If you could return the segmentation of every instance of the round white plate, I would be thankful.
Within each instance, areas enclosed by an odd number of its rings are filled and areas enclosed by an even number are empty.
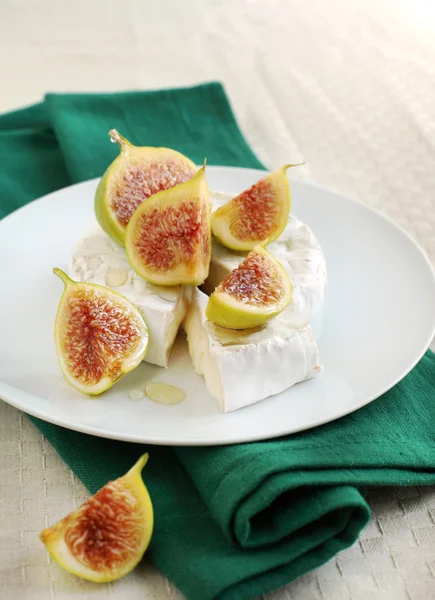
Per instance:
[[[207,391],[202,378],[194,373],[184,338],[178,339],[167,370],[144,363],[98,399],[89,399],[69,387],[61,376],[54,348],[53,325],[62,285],[52,272],[54,265],[67,271],[72,249],[93,217],[93,198],[97,181],[89,181],[53,193],[19,210],[0,222],[0,398],[28,413],[55,424],[94,435],[129,441],[176,445],[212,445],[265,439],[302,430],[336,419],[365,405],[393,386],[416,364],[430,344],[435,328],[435,276],[430,264],[414,241],[390,221],[367,207],[325,189],[297,182],[292,183],[292,212],[315,231],[325,253],[328,270],[328,287],[325,306],[312,323],[325,370],[320,376],[295,386],[279,395],[233,413],[221,414]],[[262,173],[254,170],[217,167],[208,167],[209,186],[217,191],[239,192],[260,178]],[[128,392],[151,381],[167,382],[183,389],[188,399],[176,406],[164,406],[146,399],[129,401]]]

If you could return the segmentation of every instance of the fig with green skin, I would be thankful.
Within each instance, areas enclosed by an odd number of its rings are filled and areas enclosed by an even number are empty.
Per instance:
[[[206,310],[207,319],[222,327],[233,329],[247,329],[261,326],[279,314],[290,304],[292,296],[292,285],[287,274],[282,266],[263,246],[254,249],[240,265],[235,269],[222,281],[209,298]]]
[[[67,381],[82,393],[93,396],[101,394],[126,374],[138,366],[145,356],[148,344],[148,332],[146,324],[137,309],[123,295],[96,284],[74,282],[60,269],[54,268],[54,273],[61,278],[65,286],[59,305],[55,325],[55,344],[60,367]]]
[[[217,209],[211,216],[211,231],[221,244],[232,250],[249,251],[266,240],[270,243],[278,238],[286,227],[291,204],[289,183],[286,174],[287,169],[295,165],[288,164],[269,174],[226,204]]]
[[[125,229],[135,209],[144,201],[155,193],[175,186],[191,179],[197,171],[196,165],[185,156],[177,151],[168,148],[148,147],[139,147],[132,144],[115,130],[111,130],[109,134],[112,140],[118,143],[120,148],[120,154],[107,169],[99,183],[95,197],[95,213],[98,221],[103,230],[113,239],[119,243],[124,245]]]
[[[210,194],[205,175],[205,164],[191,180],[156,194],[138,207],[131,218],[126,230],[125,246],[129,262],[136,272],[152,284],[164,286],[183,285],[201,285],[208,276],[211,252],[210,211]]]
[[[108,483],[76,510],[51,527],[43,530],[39,536],[55,561],[67,571],[77,576],[97,583],[111,581],[121,578],[133,570],[142,558],[149,544],[153,528],[153,509],[150,497],[142,479],[141,472],[148,459],[148,454],[144,454],[124,476]]]

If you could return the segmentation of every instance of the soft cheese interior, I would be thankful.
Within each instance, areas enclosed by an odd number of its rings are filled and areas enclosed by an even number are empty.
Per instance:
[[[277,241],[268,245],[268,249],[280,262],[288,274],[293,284],[292,302],[286,310],[286,319],[295,325],[303,325],[309,322],[314,314],[322,305],[324,298],[326,286],[326,267],[324,255],[316,237],[310,229],[290,214],[287,226]],[[248,254],[232,251],[226,248],[213,239],[212,254],[209,276],[204,286],[205,291],[210,295],[217,286]],[[232,199],[233,195],[213,192],[212,197],[214,210]]]
[[[208,321],[205,314],[208,296],[196,289],[193,293],[192,303],[185,321],[189,350],[196,372],[203,375],[209,392],[216,400],[220,409],[224,412],[229,412],[257,402],[269,396],[277,394],[297,383],[311,377],[320,371],[318,351],[311,329],[308,325],[298,328],[293,325],[290,311],[286,310],[261,329],[237,331],[221,328]]]
[[[150,335],[148,349],[145,360],[150,363],[165,367],[167,366],[170,352],[180,325],[186,314],[193,288],[184,286],[169,287],[155,286],[147,282],[130,267],[124,248],[109,238],[95,220],[90,226],[83,238],[74,249],[70,269],[70,276],[77,281],[84,281],[110,287],[127,297],[137,308],[142,315],[148,327]]]

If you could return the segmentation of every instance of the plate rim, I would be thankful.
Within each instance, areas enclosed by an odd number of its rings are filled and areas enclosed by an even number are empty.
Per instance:
[[[314,420],[288,432],[284,426],[282,430],[269,434],[253,433],[248,439],[244,437],[238,438],[234,437],[230,440],[215,438],[207,440],[202,439],[178,440],[164,439],[160,436],[156,439],[147,435],[147,439],[137,435],[122,434],[109,430],[103,430],[87,425],[74,425],[59,418],[47,416],[45,412],[34,409],[32,403],[27,405],[19,398],[26,397],[44,399],[39,396],[13,386],[0,379],[0,399],[29,415],[47,422],[67,429],[94,436],[126,442],[167,446],[218,446],[254,442],[273,439],[311,429],[340,419],[360,409],[374,401],[391,389],[412,371],[428,350],[435,335],[435,313],[432,328],[428,333],[426,342],[417,357],[408,367],[404,369],[396,379],[376,393],[371,395],[358,405],[341,411],[332,418],[328,417]],[[352,197],[348,196],[333,188],[302,180],[294,180],[293,183],[323,192],[329,192],[348,202],[353,202],[366,210],[375,214],[407,238],[410,243],[415,247],[428,268],[435,283],[435,268],[428,256],[418,241],[405,229],[380,210]],[[98,182],[100,178],[94,178],[66,186],[37,198],[18,208],[0,220],[0,230],[4,223],[14,219],[17,214],[42,201],[65,190],[94,185]],[[207,168],[212,171],[223,169],[238,172],[259,173],[264,174],[266,170],[220,165],[211,165]]]

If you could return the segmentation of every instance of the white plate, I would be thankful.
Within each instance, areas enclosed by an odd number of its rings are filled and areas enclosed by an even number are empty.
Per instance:
[[[179,339],[167,370],[144,363],[98,399],[88,399],[72,389],[63,381],[56,358],[53,339],[53,324],[62,285],[52,273],[53,266],[67,270],[72,249],[93,216],[93,196],[97,181],[90,181],[55,192],[19,210],[0,222],[0,398],[24,411],[47,421],[90,434],[127,441],[177,445],[212,445],[265,439],[305,429],[336,419],[365,405],[393,386],[417,363],[429,345],[435,330],[435,275],[427,259],[412,239],[384,217],[363,205],[324,189],[297,182],[292,183],[292,212],[313,229],[324,249],[328,270],[328,287],[325,307],[312,323],[325,370],[321,375],[255,405],[226,415],[219,413],[200,376],[194,373],[183,337]],[[186,391],[187,400],[176,406],[163,406],[148,400],[130,401],[127,392],[152,380],[171,383]],[[262,174],[255,170],[215,167],[208,167],[210,188],[221,191],[238,192],[255,182]]]

